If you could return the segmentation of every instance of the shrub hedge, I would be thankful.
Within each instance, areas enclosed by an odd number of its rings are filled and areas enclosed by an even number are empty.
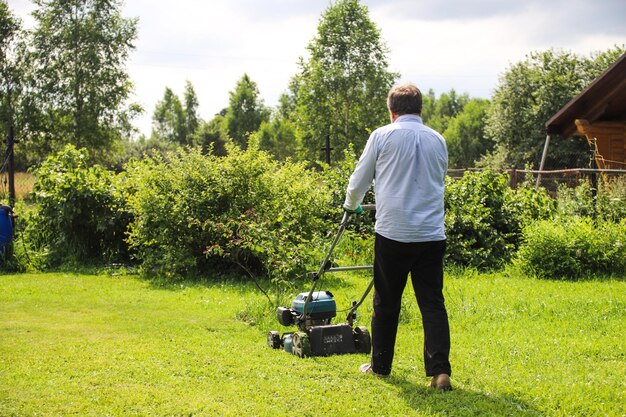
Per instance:
[[[619,223],[600,221],[595,221],[588,217],[573,216],[568,218],[560,217],[556,219],[539,221],[528,225],[524,231],[523,243],[518,252],[516,262],[525,273],[541,278],[575,280],[601,276],[612,276],[624,278],[626,273],[626,218]]]
[[[129,256],[128,247],[125,241],[127,228],[131,218],[126,206],[122,177],[97,165],[89,166],[89,153],[84,149],[77,149],[72,145],[67,145],[63,150],[47,159],[35,172],[37,179],[32,196],[36,208],[26,213],[24,237],[37,255],[37,262],[40,267],[53,266],[70,263],[77,264],[85,264],[127,260]]]
[[[557,199],[558,203],[558,215],[561,217],[580,216],[587,217],[603,221],[618,222],[622,219],[626,218],[626,177],[609,178],[598,183],[597,190],[593,189],[592,184],[588,181],[582,181],[579,186],[572,188],[563,186],[558,189]]]
[[[450,264],[481,269],[497,268],[509,262],[519,246],[524,225],[531,221],[551,216],[554,211],[554,202],[543,189],[537,190],[525,185],[514,191],[508,185],[508,175],[491,171],[475,172],[467,171],[461,179],[455,180],[448,177],[446,186],[445,203],[446,216],[445,221],[448,248],[445,260]]]
[[[69,146],[44,162],[36,172],[38,180],[33,193],[34,208],[23,217],[27,224],[23,236],[41,268],[70,263],[137,262],[145,273],[171,278],[211,275],[235,266],[253,277],[266,276],[278,283],[291,281],[305,272],[316,269],[328,242],[328,236],[338,225],[347,182],[356,162],[356,155],[349,149],[343,162],[316,171],[290,161],[279,163],[252,141],[245,151],[231,145],[226,156],[205,155],[198,149],[185,149],[128,163],[123,172],[118,174],[88,163],[88,152]],[[501,267],[514,259],[527,272],[543,277],[574,278],[594,274],[618,274],[626,269],[624,250],[626,185],[619,182],[603,185],[595,196],[587,183],[573,190],[562,189],[556,202],[543,190],[526,185],[512,191],[505,174],[484,171],[467,173],[459,180],[448,179],[445,197],[448,264],[484,269]],[[353,259],[370,259],[374,216],[365,214],[353,218],[345,247]],[[374,202],[371,191],[364,201]]]
[[[128,204],[135,219],[130,225],[128,241],[146,273],[163,275],[169,277],[213,274],[217,270],[237,265],[253,276],[266,275],[275,280],[290,280],[310,267],[317,254],[317,241],[326,229],[324,218],[328,216],[329,196],[319,175],[300,164],[290,162],[279,164],[253,144],[243,151],[233,146],[228,149],[228,155],[223,157],[202,154],[199,149],[183,150],[170,154],[167,159],[156,158],[130,164],[127,168],[129,181]]]
[[[556,216],[552,219],[528,224],[523,233],[523,241],[517,254],[515,262],[524,272],[541,278],[574,280],[602,276],[626,278],[626,178],[609,178],[605,181],[600,181],[597,190],[593,190],[591,183],[585,180],[575,188],[562,187],[558,190]]]

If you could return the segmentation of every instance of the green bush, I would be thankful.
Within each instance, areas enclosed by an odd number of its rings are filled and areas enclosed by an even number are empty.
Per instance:
[[[600,182],[596,199],[596,210],[598,218],[608,221],[619,222],[623,219],[626,219],[626,176],[609,178]]]
[[[40,266],[55,266],[65,263],[75,263],[82,264],[107,262],[120,262],[128,260],[128,247],[125,241],[125,233],[131,216],[126,209],[123,194],[123,175],[118,175],[97,165],[88,167],[89,153],[84,149],[77,150],[73,145],[67,145],[61,152],[46,159],[35,172],[37,179],[33,193],[35,208],[27,215],[25,237],[37,258]]]
[[[508,191],[511,195],[513,205],[517,214],[522,227],[539,219],[546,219],[551,218],[556,215],[557,203],[548,193],[544,188],[537,189],[532,182],[525,182],[516,189]],[[519,244],[519,234],[517,243]]]
[[[557,192],[557,213],[559,217],[565,218],[573,216],[593,217],[595,214],[595,205],[591,185],[588,181],[581,181],[580,185],[574,187],[570,187],[565,184],[559,185]]]
[[[519,245],[523,226],[534,219],[549,217],[554,209],[554,204],[544,190],[536,191],[529,187],[524,186],[517,190],[510,189],[508,185],[508,176],[490,171],[466,172],[461,179],[455,180],[448,178],[446,183],[445,204],[446,215],[445,222],[448,245],[446,259],[449,264],[485,269],[499,267],[509,262]]]
[[[330,195],[319,175],[300,164],[290,163],[279,164],[252,141],[245,152],[233,146],[229,147],[227,156],[203,155],[199,149],[183,150],[169,154],[167,158],[155,158],[129,164],[127,168],[129,179],[128,204],[135,216],[130,228],[129,243],[136,253],[145,272],[172,278],[181,276],[214,274],[217,270],[237,265],[254,277],[261,275],[272,278],[276,282],[288,281],[310,269],[313,260],[319,260],[316,244],[328,227],[323,218],[328,217]]]
[[[595,193],[589,181],[583,181],[577,187],[571,188],[564,186],[559,188],[556,201],[557,207],[555,219],[530,224],[524,229],[523,238],[515,263],[525,272],[542,278],[565,279],[573,280],[595,276],[622,276],[626,270],[626,251],[624,245],[626,240],[626,183],[623,179],[610,179],[606,181],[600,181]]]
[[[577,187],[571,188],[565,186],[559,187],[557,195],[558,207],[558,215],[562,217],[578,216],[589,217],[603,221],[619,222],[622,219],[626,218],[626,177],[619,178],[609,177],[599,181],[595,194],[590,181],[582,181]]]
[[[530,224],[524,229],[523,242],[517,254],[516,264],[526,273],[542,278],[575,280],[597,276],[614,276],[623,277],[626,270],[626,219],[619,223],[601,221],[597,222],[587,217],[572,216],[566,219],[562,218],[540,221]]]

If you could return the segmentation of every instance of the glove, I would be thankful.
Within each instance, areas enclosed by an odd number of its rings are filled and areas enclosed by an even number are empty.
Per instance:
[[[363,211],[363,209],[361,205],[360,205],[355,209],[349,209],[344,206],[343,208],[345,212],[352,214],[361,214]]]

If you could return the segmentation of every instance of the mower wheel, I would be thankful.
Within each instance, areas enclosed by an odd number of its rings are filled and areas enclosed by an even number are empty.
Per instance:
[[[277,349],[281,347],[281,338],[278,331],[269,331],[267,337],[267,342],[268,346],[274,349]]]
[[[356,350],[359,353],[364,353],[369,354],[371,350],[371,338],[368,329],[364,326],[359,326],[354,329],[354,338]]]
[[[301,357],[306,357],[311,356],[311,349],[309,337],[305,332],[294,332],[292,338],[292,353],[297,356],[303,358]]]

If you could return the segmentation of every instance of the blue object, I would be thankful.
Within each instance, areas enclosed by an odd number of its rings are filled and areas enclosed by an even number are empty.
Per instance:
[[[12,209],[10,206],[0,205],[0,250],[4,250],[10,243],[12,239],[13,235],[13,230]]]
[[[336,313],[336,304],[331,292],[327,291],[312,292],[311,300],[307,306],[307,315],[311,316],[311,318],[319,318],[323,319],[335,317]],[[303,313],[304,305],[309,292],[304,292],[297,295],[295,299],[292,302],[291,308],[301,315]]]
[[[289,353],[293,353],[292,348],[293,348],[293,344],[292,340],[293,334],[291,333],[287,334],[285,334],[283,338],[283,343],[284,351],[288,352]]]

